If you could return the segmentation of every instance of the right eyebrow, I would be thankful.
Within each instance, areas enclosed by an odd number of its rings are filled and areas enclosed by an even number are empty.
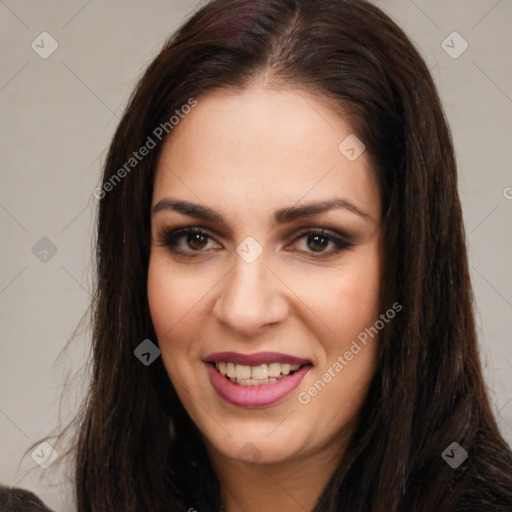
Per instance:
[[[170,198],[164,198],[157,203],[152,209],[152,216],[161,211],[172,210],[189,216],[196,217],[226,225],[227,224],[222,215],[209,207],[187,201]]]

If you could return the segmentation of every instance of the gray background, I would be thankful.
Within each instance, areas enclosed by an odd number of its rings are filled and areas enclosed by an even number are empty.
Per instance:
[[[70,1],[0,0],[0,36],[2,55],[0,66],[1,154],[0,225],[2,236],[0,275],[0,310],[2,330],[0,366],[0,483],[32,489],[58,511],[73,510],[67,480],[71,474],[70,468],[42,470],[30,456],[21,457],[29,445],[58,427],[60,398],[66,378],[83,365],[88,353],[89,330],[85,329],[62,357],[57,359],[89,303],[92,278],[91,255],[97,199],[93,196],[107,146],[135,81],[172,31],[198,5],[198,1]],[[454,135],[473,283],[477,302],[477,321],[485,374],[504,436],[512,444],[512,351],[509,320],[512,312],[512,243],[511,226],[512,204],[512,61],[512,0],[375,0],[411,37],[428,63],[437,84]],[[73,412],[85,386],[78,373],[62,406],[62,422]],[[34,40],[40,53],[51,49],[48,36],[38,37],[45,30],[58,42],[58,49],[45,60],[30,46]],[[465,43],[452,32],[457,31],[470,47],[455,59]]]

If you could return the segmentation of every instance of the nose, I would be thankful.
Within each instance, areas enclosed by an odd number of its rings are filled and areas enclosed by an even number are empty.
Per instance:
[[[270,325],[277,324],[285,319],[289,311],[289,307],[286,295],[286,287],[267,266],[263,255],[251,263],[248,263],[235,254],[235,262],[232,269],[219,284],[221,285],[220,294],[215,303],[213,313],[216,319],[231,330],[245,336],[255,336]]]

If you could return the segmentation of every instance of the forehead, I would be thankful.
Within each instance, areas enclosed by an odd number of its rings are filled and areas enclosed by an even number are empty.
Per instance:
[[[197,106],[181,120],[164,143],[157,167],[153,203],[169,194],[194,201],[204,198],[209,204],[213,201],[218,208],[237,205],[287,206],[292,202],[345,197],[358,204],[376,219],[379,211],[379,195],[369,158],[365,151],[354,161],[349,160],[339,149],[340,143],[353,134],[348,119],[342,117],[317,97],[302,91],[286,90],[273,90],[255,86],[241,93],[224,90],[213,92],[199,98]]]

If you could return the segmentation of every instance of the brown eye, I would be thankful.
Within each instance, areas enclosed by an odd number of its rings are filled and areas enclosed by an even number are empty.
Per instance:
[[[160,245],[169,247],[170,251],[176,254],[194,256],[208,252],[208,249],[212,249],[211,244],[215,244],[215,240],[208,233],[201,229],[196,227],[190,227],[173,230],[169,229],[164,229],[158,240]]]
[[[311,255],[316,254],[315,258],[328,257],[337,254],[354,246],[354,244],[345,239],[333,232],[325,230],[324,228],[319,228],[312,230],[308,230],[302,233],[293,241],[299,250],[299,252]]]
[[[204,248],[208,241],[208,237],[200,233],[188,233],[186,240],[188,247],[194,250],[200,250]]]
[[[310,235],[307,239],[307,244],[309,248],[315,252],[320,252],[324,250],[329,244],[329,239],[325,236],[314,234],[316,235]]]

